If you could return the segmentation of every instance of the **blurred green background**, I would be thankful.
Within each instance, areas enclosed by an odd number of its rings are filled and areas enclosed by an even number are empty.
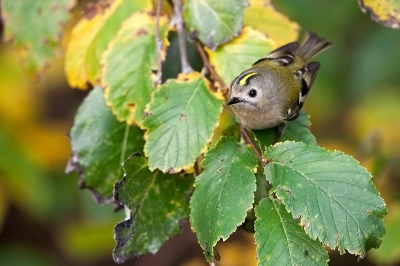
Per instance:
[[[78,190],[78,175],[63,173],[71,152],[67,135],[76,110],[86,93],[69,88],[65,80],[63,69],[63,58],[56,59],[38,83],[32,84],[21,70],[19,59],[10,44],[0,43],[0,265],[114,265],[111,254],[114,246],[113,226],[124,217],[123,212],[114,212],[111,205],[98,205],[87,190]],[[321,146],[331,149],[338,149],[352,155],[374,174],[374,182],[388,205],[387,234],[380,249],[372,251],[357,265],[396,265],[400,260],[400,149],[400,31],[386,28],[374,22],[360,11],[356,0],[274,0],[275,7],[302,27],[301,35],[307,30],[311,30],[333,42],[334,47],[318,56],[322,68],[304,107],[311,116],[312,130]],[[149,255],[129,261],[125,265],[180,265],[187,266],[206,265],[195,237],[186,223],[183,227],[183,233],[166,244],[156,256]],[[255,254],[252,236],[239,231],[228,241],[217,246],[223,260],[219,265],[256,265]],[[341,256],[332,251],[330,265],[355,265],[357,258],[349,255]],[[77,14],[83,5],[82,1],[74,10]]]

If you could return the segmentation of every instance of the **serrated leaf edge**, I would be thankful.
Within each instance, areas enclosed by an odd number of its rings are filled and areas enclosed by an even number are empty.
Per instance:
[[[107,83],[104,79],[106,70],[107,69],[106,64],[107,59],[108,55],[113,49],[114,45],[119,41],[121,36],[125,29],[124,25],[127,24],[129,25],[130,19],[135,16],[142,15],[146,15],[151,18],[155,22],[156,17],[149,12],[145,11],[141,11],[139,12],[135,12],[124,21],[123,21],[117,34],[110,42],[101,57],[100,83],[104,90],[104,97],[106,105],[110,107],[113,114],[119,122],[125,122],[130,125],[134,125],[137,124],[140,128],[140,123],[134,120],[133,116],[129,121],[119,116],[119,114],[115,111],[113,107],[113,103],[109,101],[110,88]],[[171,29],[170,25],[164,32],[164,36],[161,36],[162,43],[164,49],[161,49],[161,60],[164,61],[166,57],[166,51],[170,44],[170,43],[167,37],[169,32]],[[155,79],[155,76],[151,70],[157,67],[154,65],[150,67],[149,72],[152,77],[152,83]],[[168,21],[168,16],[164,15],[160,15],[160,25],[162,20]],[[129,109],[133,109],[128,107],[127,107]]]
[[[383,199],[382,200],[384,205],[382,206],[385,210],[385,212],[382,217],[381,215],[382,220],[385,215],[387,215],[388,211],[386,205],[386,203],[383,198],[382,198],[379,190],[377,190],[375,185],[372,181],[372,175],[365,167],[361,165],[359,161],[354,158],[353,156],[346,154],[343,152],[339,150],[335,150],[331,151],[323,147],[312,145],[306,143],[293,141],[283,141],[285,142],[280,142],[276,143],[270,147],[276,148],[277,146],[286,144],[287,143],[291,143],[303,145],[307,146],[311,148],[317,148],[332,154],[334,153],[340,155],[348,157],[367,173],[368,173],[369,179],[376,191],[378,196]],[[359,255],[361,259],[362,258],[366,255],[358,252],[346,249],[350,254]],[[293,169],[289,166],[280,162],[272,161],[268,162],[282,165],[286,166],[296,172],[298,172],[297,170]],[[285,208],[288,212],[292,214],[293,218],[295,218],[292,211],[287,209],[286,207],[285,200],[282,198],[280,199],[285,206]],[[338,247],[341,248],[337,245],[333,246],[333,247],[328,244],[330,243],[325,243],[323,244],[327,246],[334,250]],[[306,232],[307,236],[309,236],[311,239],[321,241],[318,237],[313,238],[315,237],[310,236],[308,232]],[[267,158],[268,149],[263,155]],[[271,190],[272,193],[277,192]],[[340,254],[344,254],[341,251]]]
[[[249,153],[251,148],[247,145],[242,145],[232,138],[233,137],[227,136],[221,136],[219,140],[217,141],[215,145],[208,150],[203,159],[201,164],[204,168],[204,163],[205,159],[209,156],[208,154],[213,152],[218,148],[218,144],[223,141],[230,139],[234,141],[237,145],[237,150],[234,157],[235,158],[239,157],[236,155],[241,152],[240,151],[241,146],[246,148]],[[193,196],[190,200],[189,204],[190,212],[189,218],[189,222],[192,223],[192,216],[191,214],[193,209],[192,206],[191,202],[193,198]],[[213,249],[221,238],[224,242],[225,241],[230,237],[228,236],[226,237],[222,236],[218,239],[213,243],[212,244]],[[240,224],[242,224],[245,219],[247,215],[247,213],[245,213],[242,220],[236,225],[236,229]],[[254,198],[255,200],[254,192],[256,191],[256,187],[255,188],[252,194],[252,201],[254,205]],[[251,169],[247,168],[254,173],[257,169],[257,165],[256,167]],[[206,247],[203,247],[200,242],[198,242],[204,252]],[[197,179],[196,179],[193,185],[194,188],[196,188]],[[191,226],[191,229],[195,234],[196,232],[193,226]],[[254,177],[254,185],[256,186],[256,179]],[[229,163],[229,167],[233,166]],[[214,256],[214,252],[210,255]]]
[[[160,89],[168,85],[172,82],[183,83],[187,82],[196,81],[194,79],[186,81],[183,77],[187,75],[195,78],[202,79],[205,83],[206,86],[211,93],[219,100],[225,99],[220,91],[214,92],[210,89],[210,81],[197,72],[192,72],[188,74],[180,74],[177,79],[169,79],[163,84],[157,90],[153,91],[151,98],[153,99],[154,94]],[[196,162],[195,160],[193,163],[179,168],[172,167],[166,170],[161,172],[165,173],[176,173],[182,171],[189,172]],[[209,151],[208,147],[212,141],[215,133],[215,129],[219,127],[219,119],[216,124],[213,128],[212,133],[204,146],[200,151],[199,155],[204,154]],[[139,127],[145,131],[144,135],[144,139],[147,143],[149,131],[149,128],[142,125]],[[152,102],[151,100],[146,106],[145,113],[150,113],[150,105]],[[150,157],[149,156],[146,149],[144,149],[144,153],[146,158]],[[219,109],[219,116],[223,109],[223,103]],[[149,166],[149,170],[153,171],[157,169],[161,171],[161,170],[157,168],[153,168]]]

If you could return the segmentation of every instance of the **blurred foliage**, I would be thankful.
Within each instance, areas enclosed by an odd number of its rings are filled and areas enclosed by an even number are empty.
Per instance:
[[[123,217],[123,212],[113,213],[112,206],[98,206],[87,191],[82,192],[77,189],[77,175],[66,175],[62,172],[70,154],[67,135],[74,114],[85,93],[69,90],[63,72],[63,58],[54,59],[38,83],[32,84],[23,69],[16,51],[10,43],[1,43],[0,48],[0,228],[0,265],[94,265],[111,264],[111,249],[115,245],[112,234],[112,226]],[[374,174],[374,182],[388,205],[387,232],[380,249],[372,251],[359,265],[394,265],[400,261],[399,254],[400,244],[398,240],[400,221],[400,144],[400,88],[399,61],[400,33],[376,23],[360,11],[357,1],[275,0],[273,6],[301,26],[301,32],[312,30],[319,33],[334,43],[333,48],[318,57],[322,64],[322,68],[305,105],[305,109],[311,115],[312,130],[319,144],[330,149],[339,149],[354,156]],[[218,265],[256,265],[253,241],[251,236],[245,247],[235,242],[221,243],[217,247],[223,259]],[[168,265],[205,265],[204,261],[186,257]],[[81,1],[73,11],[78,17],[85,1]],[[148,258],[131,261],[132,265],[140,265]],[[330,265],[340,265],[336,257],[331,257]],[[171,47],[176,42],[176,38],[171,41]],[[201,251],[197,250],[194,254],[201,255]],[[354,259],[348,265],[356,263]]]

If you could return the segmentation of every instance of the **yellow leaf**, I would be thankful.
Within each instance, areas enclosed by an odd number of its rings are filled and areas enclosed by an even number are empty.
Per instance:
[[[168,17],[171,17],[173,14],[172,2],[171,0],[171,4],[168,0],[162,0],[162,2],[161,13],[164,14],[168,15]],[[152,2],[153,9],[156,10],[158,2],[158,0],[154,0],[150,1]]]
[[[398,91],[399,87],[391,88],[380,87],[375,89],[379,92],[379,97],[376,97],[376,94],[370,94],[370,96],[364,98],[359,104],[355,105],[353,109],[348,112],[346,118],[346,131],[356,140],[362,140],[371,134],[375,134],[375,135],[379,141],[379,146],[382,151],[385,151],[385,154],[390,155],[399,154],[400,150],[400,140],[399,136],[400,128],[400,124],[394,121],[400,121],[400,97],[395,95],[392,91]]]
[[[400,1],[396,0],[358,0],[361,10],[365,13],[370,13],[372,20],[373,20],[387,27],[396,29],[400,28]]]
[[[88,77],[85,66],[84,68],[86,54],[90,45],[97,34],[111,14],[113,14],[116,9],[122,2],[122,0],[117,0],[110,6],[101,8],[100,4],[92,7],[93,11],[87,11],[83,17],[74,28],[72,31],[70,41],[66,50],[65,63],[65,71],[67,80],[71,87],[75,88],[86,89],[88,88]],[[98,12],[93,17],[93,12]]]
[[[275,9],[272,5],[270,0],[250,0],[250,7],[247,8],[244,13],[244,25],[248,25],[254,28],[267,34],[268,37],[275,41],[274,48],[278,47],[290,42],[295,41],[298,37],[299,27],[297,23],[290,21],[287,17],[275,10]]]
[[[110,4],[106,1],[100,1],[95,4],[90,4],[85,10],[84,15],[80,22],[75,26],[71,34],[70,41],[66,53],[65,72],[69,83],[72,87],[76,87],[82,89],[87,89],[89,81],[93,85],[98,83],[100,67],[100,57],[105,50],[108,44],[117,34],[122,22],[133,13],[141,11],[148,11],[152,10],[152,6],[151,1],[116,0]]]
[[[19,59],[16,53],[12,52],[11,47],[3,47],[0,53],[0,120],[3,127],[13,128],[32,120],[35,119],[38,112],[37,110],[40,104],[35,97],[37,93],[29,86],[32,86],[19,65]]]
[[[100,62],[103,54],[106,50],[109,44],[116,36],[119,30],[122,26],[124,21],[128,19],[131,15],[137,12],[142,12],[154,10],[150,0],[133,1],[131,0],[122,0],[123,2],[119,5],[115,11],[104,24],[105,25],[101,28],[91,44],[85,58],[85,65],[89,80],[93,84],[98,84],[100,79],[101,66]]]
[[[24,130],[30,134],[21,134],[19,137],[27,154],[35,163],[43,169],[55,170],[63,168],[70,155],[69,143],[68,138],[66,135],[71,124],[62,122],[47,124],[39,123],[35,121],[34,123],[27,123]]]

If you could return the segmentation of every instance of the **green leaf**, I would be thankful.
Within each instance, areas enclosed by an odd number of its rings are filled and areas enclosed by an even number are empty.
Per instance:
[[[206,48],[211,64],[214,66],[217,73],[225,84],[230,84],[236,76],[249,67],[259,59],[269,53],[272,49],[273,42],[263,34],[249,27],[245,27],[240,35],[229,42],[220,46],[214,52]]]
[[[275,194],[278,199],[282,201],[288,211],[296,218],[300,218],[300,223],[311,238],[319,240],[333,249],[337,247],[340,253],[344,253],[345,249],[349,252],[363,257],[370,248],[378,248],[385,233],[385,228],[383,218],[387,213],[385,203],[372,183],[370,174],[365,168],[361,167],[355,159],[338,151],[330,152],[320,147],[294,142],[284,142],[269,147],[265,155],[266,159],[272,161],[265,166],[265,174],[268,180],[272,183],[273,187],[270,192]]]
[[[28,74],[33,78],[37,78],[37,74],[42,71],[50,61],[56,54],[56,50],[59,46],[63,32],[63,26],[69,19],[69,11],[75,4],[75,0],[55,0],[27,1],[4,0],[2,3],[2,13],[5,25],[5,40],[13,39],[14,44],[18,50],[24,62],[24,66]]]
[[[372,20],[373,20],[387,27],[398,29],[400,28],[400,2],[397,0],[359,0],[358,2],[361,10],[365,13],[370,13]]]
[[[150,101],[150,96],[154,89],[153,84],[152,70],[156,69],[156,54],[155,31],[156,17],[146,13],[134,13],[129,19],[125,20],[120,29],[116,38],[111,42],[107,51],[103,54],[102,61],[103,68],[102,77],[102,83],[105,88],[105,96],[107,104],[112,107],[112,111],[116,115],[118,120],[125,121],[129,124],[136,124],[140,125],[142,121],[146,104]],[[165,59],[165,49],[169,44],[167,38],[168,28],[166,16],[160,16],[160,33],[163,44],[161,57]]]
[[[85,89],[89,88],[89,82],[96,85],[99,81],[100,69],[100,59],[108,44],[117,34],[123,20],[129,17],[132,13],[140,11],[150,11],[152,6],[150,1],[115,0],[111,4],[100,0],[87,6],[80,21],[76,24],[72,30],[71,36],[66,50],[65,61],[65,71],[68,82],[71,87]]]
[[[133,157],[125,163],[126,174],[120,182],[116,183],[115,190],[115,195],[116,199],[129,208],[128,218],[115,226],[115,236],[117,244],[114,250],[113,255],[115,262],[122,263],[131,257],[140,255],[146,253],[151,253],[155,254],[166,240],[180,232],[180,223],[182,219],[188,218],[189,214],[189,207],[186,199],[187,195],[193,184],[193,177],[189,176],[170,175],[164,174],[159,171],[150,172],[148,168],[147,161],[144,157]]]
[[[0,244],[0,265],[19,265],[42,266],[49,266],[54,265],[54,260],[47,254],[45,250],[39,249],[32,246],[35,244],[30,244],[19,241],[11,241],[9,242]]]
[[[257,161],[256,157],[250,148],[240,145],[230,137],[223,137],[216,145],[216,146],[208,151],[202,163],[205,171],[195,179],[195,190],[191,199],[190,204],[191,209],[190,222],[196,233],[199,243],[203,249],[207,260],[212,261],[214,256],[213,249],[220,237],[225,241],[245,219],[247,213],[252,207],[254,199],[254,192],[256,189],[256,182],[254,173],[256,169]]]
[[[278,140],[282,142],[288,140],[302,142],[312,145],[316,145],[316,140],[314,136],[309,129],[311,123],[307,114],[304,109],[302,109],[299,116],[296,120],[290,121],[287,124],[285,132],[283,136]],[[258,143],[261,150],[265,151],[268,146],[272,144],[275,140],[278,134],[278,128],[277,127],[268,129],[260,130],[254,130],[253,133],[255,138]]]
[[[179,80],[170,80],[153,94],[153,99],[149,106],[148,110],[149,116],[147,116],[143,123],[143,127],[147,129],[147,139],[145,147],[145,152],[149,160],[150,169],[153,170],[157,168],[164,172],[169,171],[179,171],[182,169],[186,169],[192,165],[196,159],[207,147],[207,142],[211,140],[214,129],[218,123],[218,119],[222,108],[223,101],[216,97],[222,98],[222,96],[210,93],[208,81],[197,73],[192,73],[187,75],[181,75]]]
[[[143,136],[143,132],[138,128],[130,126],[125,123],[118,122],[104,102],[102,89],[96,86],[90,93],[80,107],[74,120],[74,124],[70,132],[70,141],[73,154],[70,161],[72,169],[77,171],[80,174],[81,180],[86,188],[94,189],[100,196],[99,200],[103,197],[108,198],[112,196],[114,183],[122,177],[122,172],[121,163],[131,154],[137,151],[142,151],[144,145]]]
[[[214,50],[219,45],[230,40],[234,37],[240,34],[242,28],[243,14],[244,10],[248,5],[248,0],[223,0],[219,1],[209,0],[188,0],[185,4],[183,13],[186,25],[190,32],[194,33],[205,45]]]
[[[255,223],[255,237],[257,248],[258,265],[262,266],[273,265],[327,265],[328,259],[328,255],[323,246],[318,241],[310,239],[303,230],[293,218],[285,209],[283,204],[279,204],[276,200],[272,200],[265,197],[255,209],[257,219]]]

